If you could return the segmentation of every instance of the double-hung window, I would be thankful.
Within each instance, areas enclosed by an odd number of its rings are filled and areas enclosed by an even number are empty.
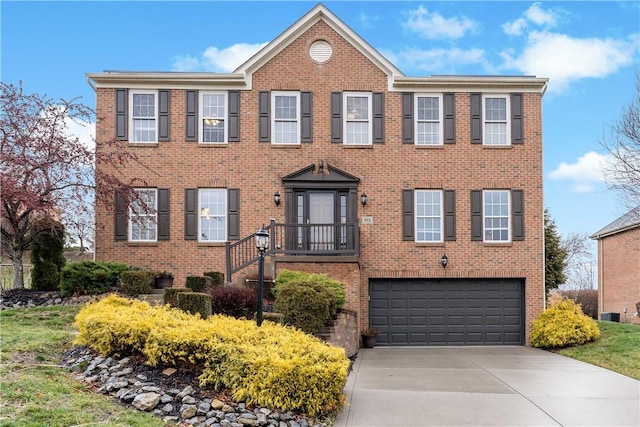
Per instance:
[[[157,241],[158,209],[157,200],[157,189],[153,188],[145,188],[143,189],[136,189],[137,199],[130,203],[129,210],[129,240],[140,242],[153,242]]]
[[[483,214],[484,228],[483,233],[485,242],[510,242],[511,239],[510,224],[511,209],[510,204],[510,191],[506,190],[483,190]]]
[[[272,138],[271,140],[273,144],[300,144],[300,92],[289,92],[275,91],[271,93],[271,103],[273,111]]]
[[[416,131],[415,140],[416,145],[443,145],[442,95],[421,95],[417,94],[414,99],[415,104],[414,108],[415,112],[415,127]]]
[[[484,95],[483,100],[484,121],[483,126],[484,137],[483,140],[485,145],[510,145],[511,141],[510,134],[510,126],[509,122],[510,114],[509,96],[505,95]]]
[[[227,92],[200,92],[200,124],[201,122],[200,139],[200,143],[227,143],[227,122],[226,118],[227,112]]]
[[[198,204],[199,220],[198,231],[199,241],[204,242],[225,242],[227,239],[227,189],[198,189]]]
[[[415,190],[415,242],[443,242],[443,212],[442,191],[438,190]]]
[[[357,92],[344,92],[343,112],[345,132],[344,145],[368,145],[372,144],[372,97],[371,93]]]
[[[129,99],[131,123],[129,140],[133,142],[147,143],[148,142],[157,142],[158,104],[158,100],[157,91],[130,90],[130,99]]]

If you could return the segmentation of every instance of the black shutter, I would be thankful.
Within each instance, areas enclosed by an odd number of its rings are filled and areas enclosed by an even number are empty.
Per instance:
[[[455,93],[443,93],[444,137],[444,144],[455,144]]]
[[[414,215],[413,190],[403,190],[402,195],[402,239],[406,241],[410,241],[414,240]]]
[[[311,143],[313,138],[312,113],[313,108],[312,103],[312,92],[301,92],[301,143]]]
[[[240,108],[240,95],[239,91],[228,91],[228,142],[240,142],[240,116],[239,112]]]
[[[455,190],[446,190],[442,193],[444,193],[444,241],[456,241],[456,207]]]
[[[473,93],[470,95],[471,113],[471,143],[476,144],[482,144],[482,95],[478,93]]]
[[[271,134],[270,129],[270,92],[266,91],[260,91],[259,94],[259,142],[270,142],[270,138]]]
[[[115,219],[114,238],[116,241],[121,240],[128,240],[128,207],[126,201],[121,192],[116,191],[115,196]]]
[[[372,97],[373,107],[373,143],[384,143],[384,93],[380,92],[375,92]]]
[[[413,113],[414,105],[414,97],[413,93],[402,93],[402,142],[406,144],[414,144],[414,117]]]
[[[521,93],[511,94],[511,144],[521,144],[524,142],[523,137],[523,103],[522,101],[523,97]]]
[[[116,138],[119,140],[128,140],[128,134],[127,130],[128,120],[128,113],[127,109],[128,97],[128,89],[116,89]]]
[[[169,189],[158,189],[158,240],[169,240],[170,236],[169,215],[170,206],[169,197]]]
[[[197,189],[185,189],[185,240],[197,240]]]
[[[343,139],[342,132],[342,92],[333,92],[331,95],[331,143],[342,143]]]
[[[516,241],[520,241],[524,240],[524,233],[523,190],[512,190],[512,215],[513,233],[512,240]]]
[[[158,90],[159,101],[158,116],[159,122],[158,141],[170,141],[170,119],[169,115],[170,111],[170,90]]]
[[[483,230],[483,220],[482,197],[482,191],[478,190],[471,190],[471,241],[483,241],[483,236],[482,232]]]
[[[228,240],[240,240],[239,212],[239,189],[228,189]]]
[[[186,90],[186,133],[185,137],[186,141],[193,142],[198,142],[198,91],[194,90]]]

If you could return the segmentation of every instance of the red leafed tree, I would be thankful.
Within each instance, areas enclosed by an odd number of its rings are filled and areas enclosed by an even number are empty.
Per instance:
[[[22,84],[16,85],[0,83],[0,136],[1,244],[2,250],[12,262],[14,270],[14,288],[24,288],[22,256],[25,250],[29,248],[34,238],[51,223],[48,219],[60,220],[67,213],[79,208],[92,198],[108,207],[113,207],[114,191],[121,191],[129,198],[134,197],[132,182],[123,182],[116,173],[106,173],[102,170],[116,171],[123,168],[128,162],[138,162],[136,156],[130,153],[119,140],[100,141],[99,150],[88,147],[76,136],[68,134],[68,124],[71,120],[81,124],[89,123],[94,114],[93,110],[74,99],[70,101],[62,100],[56,101],[38,94],[24,94]],[[108,166],[103,168],[96,165]]]

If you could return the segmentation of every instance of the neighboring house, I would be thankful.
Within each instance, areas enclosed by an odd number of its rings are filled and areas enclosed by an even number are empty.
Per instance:
[[[357,312],[359,325],[380,328],[379,345],[438,345],[527,344],[530,324],[544,309],[544,263],[542,169],[542,99],[548,79],[525,76],[406,76],[320,3],[232,73],[108,72],[87,74],[97,96],[97,141],[119,138],[151,169],[131,165],[121,172],[147,183],[139,192],[158,213],[148,214],[134,206],[127,209],[121,196],[115,196],[116,213],[97,207],[96,259],[122,261],[136,266],[174,272],[178,286],[188,276],[214,270],[226,272],[226,279],[236,282],[255,270],[254,234],[264,223],[271,236],[271,249],[267,255],[267,271],[274,274],[283,269],[325,273],[347,284],[347,308]]]
[[[640,302],[640,205],[592,235],[591,238],[597,240],[598,246],[598,306],[602,317],[608,320],[617,318],[619,314],[619,321],[640,324],[640,318],[638,313]]]

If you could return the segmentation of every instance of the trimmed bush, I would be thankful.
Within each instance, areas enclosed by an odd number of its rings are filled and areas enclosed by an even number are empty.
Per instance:
[[[178,307],[178,293],[184,292],[188,291],[184,288],[165,288],[163,298],[164,304],[168,304],[172,307]]]
[[[62,296],[81,295],[93,295],[107,292],[114,288],[117,288],[119,278],[121,273],[129,269],[124,263],[118,263],[83,261],[85,262],[69,263],[62,268],[60,287]]]
[[[302,281],[309,282],[315,282],[330,290],[335,295],[337,307],[339,309],[343,308],[346,301],[346,297],[345,284],[336,280],[331,279],[324,274],[309,273],[300,271],[282,270],[277,277],[273,289],[273,293],[277,299],[277,295],[281,286],[294,281],[298,282]]]
[[[243,288],[238,288],[227,286],[219,286],[211,289],[210,293],[211,297],[213,313],[229,315],[236,318],[245,317],[254,313],[257,309],[257,296],[255,292],[249,289]]]
[[[150,294],[156,277],[156,272],[144,271],[125,271],[121,273],[119,283],[119,290],[124,294],[128,296],[136,296],[142,294]]]
[[[201,368],[200,385],[229,388],[234,399],[252,405],[268,407],[284,411],[293,410],[313,415],[338,411],[344,404],[343,389],[345,385],[350,363],[342,348],[330,346],[297,330],[266,321],[260,328],[251,320],[240,320],[218,315],[205,320],[166,306],[151,306],[145,302],[110,296],[82,309],[76,317],[75,325],[79,332],[75,344],[87,346],[104,356],[141,354],[151,366],[185,364]]]
[[[539,317],[534,320],[531,335],[531,342],[533,347],[548,348],[560,348],[584,344],[595,340],[600,337],[600,331],[596,322],[589,317],[583,314],[581,307],[572,300],[565,299],[556,303],[545,310]]]
[[[213,287],[212,282],[213,284],[211,277],[205,276],[188,276],[186,279],[186,288],[187,288],[194,292],[205,292]]]
[[[31,249],[31,261],[33,265],[33,269],[31,275],[31,289],[39,291],[58,291],[60,287],[61,271],[66,262],[64,255],[64,229],[62,224],[48,219],[43,226],[49,227],[37,235],[34,239]]]
[[[224,285],[224,273],[216,271],[208,271],[210,272],[205,272],[203,275],[212,279],[212,286],[220,286]]]
[[[199,314],[201,318],[205,319],[211,316],[212,312],[211,301],[211,296],[205,293],[193,292],[179,292],[177,295],[177,304],[179,309],[191,314]]]
[[[263,320],[272,322],[284,325],[284,316],[282,313],[270,312],[263,312]]]
[[[336,312],[336,297],[331,291],[322,285],[314,281],[293,281],[279,287],[274,307],[275,311],[284,315],[284,324],[294,326],[309,334],[316,334],[332,319]]]

